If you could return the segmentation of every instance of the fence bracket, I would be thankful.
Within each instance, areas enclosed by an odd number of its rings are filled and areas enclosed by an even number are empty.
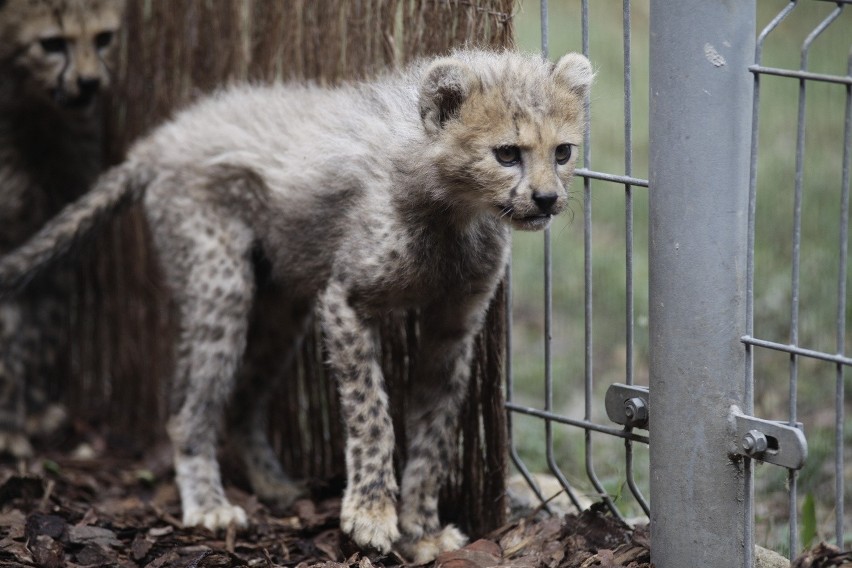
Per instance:
[[[786,422],[766,420],[746,415],[736,406],[732,406],[730,410],[730,418],[734,448],[731,454],[743,456],[780,466],[793,470],[797,470],[802,468],[807,457],[808,450],[802,424],[798,423],[794,426]]]
[[[605,399],[605,406],[608,417],[611,421],[624,426],[647,429],[650,416],[649,389],[645,387],[615,383],[608,388]]]

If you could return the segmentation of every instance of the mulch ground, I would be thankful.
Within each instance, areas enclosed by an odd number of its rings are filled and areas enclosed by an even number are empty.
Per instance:
[[[339,529],[339,496],[328,496],[329,489],[314,491],[314,498],[300,500],[288,511],[271,511],[249,494],[229,487],[228,498],[245,508],[253,521],[250,529],[243,531],[228,530],[217,534],[201,529],[184,529],[180,522],[180,504],[165,451],[144,461],[104,458],[81,460],[56,455],[32,460],[26,464],[0,463],[0,567],[112,566],[158,568],[196,567],[201,568],[256,567],[389,568],[406,564],[398,554],[380,555],[361,552]],[[630,529],[605,514],[591,511],[578,517],[550,518],[532,512],[460,550],[441,555],[433,565],[448,568],[526,567],[573,568],[599,566],[615,568],[650,568],[647,531]]]
[[[230,488],[228,497],[245,508],[254,522],[249,530],[215,534],[202,529],[186,529],[181,526],[179,500],[167,459],[129,460],[102,458],[84,461],[54,456],[20,464],[0,463],[0,567],[112,566],[158,568],[204,568],[255,567],[389,568],[405,564],[404,559],[395,554],[381,556],[362,552],[338,529],[340,498],[321,495],[298,501],[290,511],[272,513],[249,494]],[[503,566],[518,568],[651,568],[647,528],[632,529],[594,508],[578,516],[546,517],[533,511],[458,551],[442,554],[431,566],[446,568],[487,568]],[[844,566],[849,557],[826,547],[795,567]]]

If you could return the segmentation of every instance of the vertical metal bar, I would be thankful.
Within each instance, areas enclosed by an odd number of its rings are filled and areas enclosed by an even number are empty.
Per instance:
[[[837,337],[836,349],[838,354],[845,354],[846,302],[846,285],[848,273],[848,235],[849,213],[850,171],[852,160],[852,85],[846,85],[846,100],[842,170],[841,193],[840,247],[838,278]],[[835,450],[835,540],[838,546],[843,548],[844,522],[844,412],[844,366],[839,364],[836,369]],[[852,76],[852,48],[848,60],[847,74]]]
[[[760,74],[755,72],[753,82],[752,125],[750,159],[747,234],[746,299],[746,335],[752,338],[754,331],[754,254],[755,250],[756,192],[759,128]],[[744,509],[743,513],[745,557],[742,568],[751,568],[753,564],[754,528],[754,481],[753,462],[748,458],[744,463]],[[745,350],[745,374],[743,387],[744,397],[742,406],[747,414],[752,415],[754,403],[754,347],[746,343]],[[764,30],[757,40],[755,64],[760,64],[763,40],[768,32]]]
[[[727,418],[730,405],[744,405],[745,351],[739,341],[745,329],[745,280],[752,82],[747,70],[754,53],[755,1],[697,0],[650,0],[650,211],[649,252],[650,394],[654,417],[650,424],[652,562],[659,568],[691,566],[727,568],[745,565],[747,543],[743,536],[745,469],[741,460],[730,457],[730,433]]]
[[[631,185],[625,184],[625,246],[626,280],[626,337],[626,383],[632,385],[634,381],[634,328],[635,324],[634,293],[633,279],[634,275],[633,260],[634,239],[633,230],[633,198]],[[623,46],[624,68],[624,115],[625,175],[632,176],[633,155],[632,150],[632,102],[631,9],[630,0],[623,0]],[[649,505],[636,484],[633,468],[633,442],[625,439],[625,464],[627,485],[646,515],[650,514]]]
[[[587,177],[583,179],[584,257],[584,419],[589,420],[591,416],[591,393],[593,385],[593,345],[592,322],[593,313],[592,276],[592,265],[591,261],[592,247],[592,216],[590,179]],[[583,155],[583,165],[585,169],[590,170],[592,157],[590,118],[591,114],[590,101],[588,97],[584,103],[586,119],[586,126],[584,134]],[[582,51],[585,56],[589,57],[588,13],[589,9],[588,0],[582,0],[581,5]],[[587,470],[591,459],[591,442],[590,433],[587,429],[585,433],[585,455]]]
[[[803,196],[806,94],[807,80],[799,79],[799,98],[797,118],[797,127],[793,223],[790,337],[790,345],[799,346],[799,308],[800,286],[801,232],[802,200]],[[798,555],[799,544],[797,496],[798,492],[798,471],[790,470],[788,474],[789,498],[789,545],[791,559]],[[797,412],[798,356],[791,353],[789,365],[789,424],[795,426],[797,420]],[[842,11],[839,6],[810,33],[802,44],[800,70],[807,71],[809,50],[815,40]]]
[[[512,314],[512,293],[511,260],[506,269],[506,322],[506,404],[512,403],[514,390],[513,360],[512,353],[513,346],[512,339],[512,327],[513,323]],[[513,435],[513,412],[507,409],[507,429],[510,459],[521,474],[540,502],[544,503],[545,511],[551,512],[540,489],[523,461],[518,454]]]
[[[584,408],[584,419],[590,421],[592,417],[593,377],[593,298],[592,259],[592,214],[591,181],[587,176],[584,180],[584,316],[585,323],[584,332],[585,337]],[[585,432],[585,454],[586,474],[595,490],[613,514],[619,519],[623,518],[597,476],[594,466],[592,435],[588,428]],[[591,169],[591,130],[589,124],[591,113],[590,99],[587,95],[585,102],[586,126],[584,137],[584,168]],[[581,7],[582,43],[583,54],[589,57],[589,0],[582,0]]]
[[[552,249],[550,227],[546,227],[543,237],[544,257],[544,331],[544,374],[545,386],[544,407],[546,411],[551,412],[553,408],[552,359]],[[548,0],[540,0],[540,9],[541,51],[543,57],[547,58],[549,54],[548,7]],[[553,424],[549,419],[545,419],[545,431],[546,459],[549,467],[554,474],[558,474],[559,470],[556,464],[553,446]]]
[[[791,271],[790,328],[790,344],[798,347],[799,339],[798,329],[799,313],[800,252],[801,244],[801,218],[804,157],[805,117],[806,99],[806,81],[800,79],[797,121],[797,132],[795,158],[794,192]],[[790,557],[795,558],[798,553],[798,511],[797,506],[798,472],[791,469],[788,474],[789,499],[788,508]],[[788,412],[790,424],[795,425],[797,412],[798,356],[790,353],[789,360],[789,405]],[[807,53],[803,48],[802,61],[802,69],[806,68]]]
[[[544,313],[545,320],[544,324],[545,390],[545,411],[552,411],[552,356],[551,352],[552,340],[552,251],[550,227],[546,227],[543,237],[544,255]],[[548,40],[548,0],[540,0],[541,54],[546,59],[549,53]],[[546,446],[548,458],[552,455],[552,424],[549,420],[545,420],[546,432]]]
[[[544,345],[545,357],[545,409],[548,413],[553,411],[552,343],[553,334],[552,325],[552,251],[551,230],[548,226],[544,232],[543,240],[544,252],[544,299],[545,321]],[[551,473],[555,476],[578,511],[581,507],[578,497],[558,465],[554,451],[553,436],[553,421],[545,419],[546,460]],[[541,49],[542,56],[547,58],[549,54],[548,11],[548,0],[540,0]]]
[[[552,249],[550,227],[546,227],[543,237],[544,255],[544,312],[544,352],[545,396],[544,407],[546,411],[551,412],[553,408],[552,356]],[[548,37],[548,0],[540,0],[541,52],[543,57],[547,58],[549,54]],[[553,423],[545,418],[546,450],[547,461],[552,470],[557,470],[553,453]]]
[[[633,280],[633,209],[632,186],[625,183],[625,189],[626,283],[626,383],[632,385],[634,381],[634,303]],[[624,112],[625,176],[632,176],[632,110],[631,97],[632,93],[631,70],[631,52],[630,48],[631,32],[630,0],[623,0],[623,46],[624,68],[623,78],[624,82]]]
[[[759,72],[754,74],[749,185],[747,245],[746,290],[746,334],[751,338],[754,334],[754,265],[757,183],[757,170],[759,130],[760,78]],[[745,555],[743,564],[744,568],[752,568],[754,561],[754,479],[752,459],[745,459],[744,464],[744,493],[743,530]],[[754,347],[746,343],[745,358],[744,409],[747,414],[753,414],[754,398]],[[792,0],[761,32],[756,42],[754,63],[759,66],[762,62],[762,52],[764,43],[769,34],[788,16],[796,6],[797,0]]]

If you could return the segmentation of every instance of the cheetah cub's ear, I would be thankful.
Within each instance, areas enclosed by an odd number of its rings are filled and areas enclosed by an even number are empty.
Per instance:
[[[457,60],[447,58],[437,60],[430,66],[425,74],[421,84],[419,101],[421,118],[428,134],[433,136],[438,134],[447,121],[455,117],[462,104],[470,95],[474,87],[479,83],[472,69],[465,64]]]
[[[593,82],[594,74],[590,61],[584,56],[578,53],[568,53],[559,59],[553,69],[552,74],[555,80],[560,82],[581,97],[585,97],[589,90]]]

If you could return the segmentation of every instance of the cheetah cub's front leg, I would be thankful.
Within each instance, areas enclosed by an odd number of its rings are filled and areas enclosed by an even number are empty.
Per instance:
[[[400,536],[397,523],[396,500],[398,489],[393,470],[394,433],[388,410],[388,397],[384,390],[382,373],[376,357],[376,334],[373,326],[362,318],[350,304],[343,284],[332,282],[322,296],[320,303],[320,316],[325,331],[330,363],[335,372],[340,394],[342,414],[347,433],[345,451],[347,479],[341,510],[341,527],[359,546],[376,549],[383,553],[388,553]]]
[[[447,302],[443,309],[435,307],[422,311],[421,330],[421,347],[406,418],[408,437],[407,462],[402,479],[402,500],[400,518],[402,538],[399,544],[400,550],[410,561],[419,564],[430,562],[442,552],[459,548],[467,543],[467,537],[453,525],[441,526],[438,515],[438,495],[452,456],[459,414],[467,391],[474,333],[479,328],[480,306],[484,306],[484,298],[467,305],[471,311],[466,318],[459,311],[464,302]],[[456,311],[448,310],[446,305],[452,305]]]

